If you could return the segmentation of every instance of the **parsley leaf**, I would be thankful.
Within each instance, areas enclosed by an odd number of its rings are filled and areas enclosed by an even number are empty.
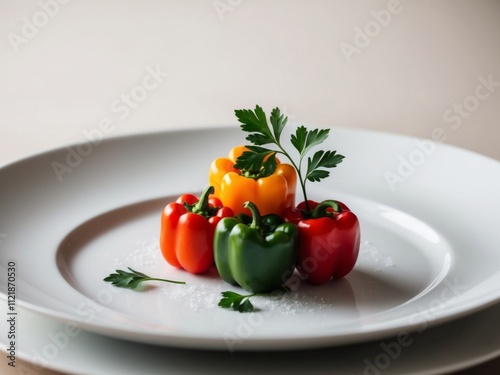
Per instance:
[[[266,115],[262,108],[257,105],[254,111],[245,109],[241,110],[235,110],[235,114],[241,124],[240,125],[241,129],[246,132],[251,133],[247,138],[250,142],[256,145],[263,145],[271,143],[275,143],[275,140],[267,122]]]
[[[277,108],[272,109],[270,118],[271,128],[266,118],[266,114],[261,107],[257,105],[254,110],[245,109],[235,110],[235,114],[240,122],[241,130],[250,133],[246,138],[254,146],[245,146],[250,150],[241,155],[236,161],[235,168],[240,169],[243,175],[257,179],[272,175],[277,167],[276,154],[281,154],[285,156],[296,170],[301,187],[307,211],[311,211],[309,205],[305,186],[307,181],[316,182],[328,177],[331,173],[325,169],[336,167],[344,159],[343,155],[338,154],[334,151],[317,151],[313,156],[308,158],[307,169],[304,178],[302,173],[303,159],[312,149],[325,141],[329,137],[330,129],[317,129],[309,130],[303,125],[296,128],[295,133],[291,135],[290,142],[299,154],[299,161],[295,161],[283,146],[280,141],[281,134],[288,121],[287,117]],[[260,147],[269,144],[277,146],[276,150]]]
[[[278,107],[273,109],[269,120],[271,127],[269,125],[265,113],[261,107],[257,105],[253,111],[245,109],[235,111],[236,116],[240,122],[240,126],[243,131],[250,133],[245,139],[255,146],[247,146],[253,155],[249,155],[249,153],[245,153],[239,157],[234,167],[241,170],[248,177],[256,178],[266,177],[272,175],[276,169],[277,163],[275,156],[276,151],[266,148],[256,147],[271,144],[280,145],[280,136],[288,120],[286,116],[282,114]]]
[[[288,119],[284,114],[281,114],[281,112],[279,108],[274,108],[271,113],[270,120],[273,130],[275,143],[279,143],[280,142],[280,138],[282,131],[287,123]]]
[[[312,158],[308,158],[307,170],[306,175],[306,179],[313,182],[318,181],[327,177],[331,174],[327,171],[319,168],[335,168],[344,158],[344,156],[336,153],[336,151],[317,151]]]
[[[150,277],[143,273],[136,271],[129,267],[128,266],[129,272],[122,270],[116,270],[116,273],[113,273],[102,280],[109,282],[113,285],[119,287],[133,289],[137,288],[142,282],[147,281],[160,281],[179,284],[185,284],[185,282]]]
[[[257,105],[254,111],[245,109],[239,110],[235,110],[235,114],[240,122],[240,126],[242,130],[251,134],[247,136],[247,140],[255,145],[275,144],[279,144],[281,133],[287,123],[288,119],[285,115],[281,114],[280,108],[274,108],[271,113],[270,120],[272,128],[270,128],[264,111],[261,107]]]
[[[291,142],[300,154],[301,158],[310,151],[313,147],[318,145],[322,143],[328,137],[330,129],[316,129],[309,131],[305,126],[301,126],[296,129],[296,133],[291,136]]]
[[[252,298],[256,294],[242,295],[235,292],[226,291],[221,293],[223,297],[217,305],[224,308],[231,308],[236,311],[243,312],[252,312],[254,308],[250,300],[251,296]]]
[[[254,312],[254,307],[250,300],[251,297],[260,296],[280,296],[292,290],[289,287],[283,286],[278,288],[272,292],[268,293],[254,293],[243,295],[235,292],[229,291],[225,291],[221,293],[223,298],[219,301],[218,306],[225,308],[229,308],[242,313],[245,312]]]
[[[243,175],[253,178],[260,178],[269,176],[273,174],[277,167],[277,161],[275,155],[276,151],[257,146],[246,146],[249,150],[242,153],[235,163],[234,167],[243,171]]]

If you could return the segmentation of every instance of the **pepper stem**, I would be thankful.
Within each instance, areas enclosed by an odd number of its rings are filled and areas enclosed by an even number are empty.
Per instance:
[[[208,200],[209,199],[209,195],[214,193],[215,190],[213,186],[207,186],[201,195],[200,198],[197,203],[196,203],[191,207],[190,212],[202,215],[203,216],[209,216],[210,212],[210,208]]]
[[[254,203],[250,201],[246,201],[243,205],[244,208],[248,208],[251,212],[252,217],[252,221],[250,225],[251,228],[254,228],[260,231],[261,231],[262,225],[262,218],[258,208]]]
[[[325,200],[317,205],[313,211],[312,214],[312,218],[319,218],[324,217],[333,216],[332,211],[329,211],[330,208],[333,209],[333,212],[338,213],[342,212],[342,208],[338,201],[332,200]]]

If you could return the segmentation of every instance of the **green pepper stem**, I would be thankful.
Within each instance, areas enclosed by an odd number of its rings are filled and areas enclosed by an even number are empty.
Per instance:
[[[206,187],[197,203],[195,203],[192,207],[190,211],[194,213],[199,214],[205,216],[209,215],[210,210],[209,201],[208,203],[209,195],[214,193],[215,190],[213,186],[209,186],[207,187]]]
[[[262,230],[262,218],[258,208],[254,203],[250,201],[246,201],[243,205],[244,208],[248,208],[251,212],[252,217],[252,221],[250,225],[251,228],[254,228],[260,231]]]
[[[312,213],[312,218],[319,218],[323,217],[332,216],[331,212],[328,211],[329,208],[332,208],[334,212],[338,213],[342,212],[342,208],[338,201],[332,200],[326,200],[318,204]]]

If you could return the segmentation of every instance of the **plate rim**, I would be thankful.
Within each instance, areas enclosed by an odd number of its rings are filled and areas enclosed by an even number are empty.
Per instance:
[[[175,133],[180,134],[189,134],[200,130],[207,131],[228,131],[228,126],[221,126],[217,127],[204,127],[189,129],[178,129],[162,131],[155,130],[136,134],[114,135],[102,141],[105,142],[119,142],[125,139],[130,139],[138,137],[148,137]],[[19,300],[19,305],[46,316],[56,318],[66,322],[71,321],[75,321],[75,316],[70,316],[66,313],[54,310],[50,310],[43,307],[34,305],[26,301]],[[453,319],[459,318],[495,304],[500,298],[500,294],[495,297],[483,299],[472,306],[459,308],[455,308],[456,311],[452,314]],[[4,168],[13,167],[23,162],[41,157],[54,152],[60,152],[69,147],[75,147],[79,145],[87,143],[89,141],[74,143],[70,145],[57,147],[47,151],[30,155],[0,166],[0,173]],[[383,136],[388,136],[410,140],[420,139],[419,138],[397,134],[380,131],[335,127],[331,127],[334,129],[341,129],[344,131],[358,133],[377,133]],[[488,159],[497,163],[500,165],[498,161],[487,156],[472,151],[449,145],[443,144],[444,146],[453,148],[464,152],[471,153],[479,157]],[[450,319],[450,315],[436,316],[432,324],[439,324]],[[385,330],[384,337],[402,329],[400,327],[395,327],[389,330]],[[6,295],[0,291],[0,298],[6,300]],[[95,323],[85,328],[92,331]],[[366,341],[367,333],[359,333]],[[404,328],[411,328],[412,326],[407,324]],[[251,351],[256,349],[248,347]],[[85,325],[83,321],[78,323]],[[102,329],[102,325],[96,328]],[[414,323],[413,328],[418,325]],[[379,333],[376,337],[380,337]]]

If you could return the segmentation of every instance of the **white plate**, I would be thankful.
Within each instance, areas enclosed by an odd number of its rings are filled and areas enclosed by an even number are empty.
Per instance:
[[[370,374],[399,375],[430,375],[449,373],[482,363],[500,355],[500,326],[497,322],[500,311],[500,303],[489,308],[455,321],[419,332],[413,333],[402,341],[403,336],[365,343],[314,350],[279,352],[240,352],[187,350],[149,345],[113,339],[85,331],[72,331],[72,336],[67,336],[68,329],[65,324],[26,310],[21,310],[18,333],[21,338],[16,355],[28,363],[24,366],[18,366],[17,370],[23,374],[38,374],[43,367],[70,374],[101,375],[117,374],[126,375],[151,375],[166,374],[187,375],[196,374],[233,375],[236,367],[240,375],[269,374],[302,375],[306,373],[313,375],[335,374],[364,375]],[[1,335],[0,348],[5,349],[6,335]],[[5,333],[7,323],[2,319],[0,326]],[[404,347],[398,342],[405,342]]]
[[[215,271],[203,276],[194,276],[172,268],[161,259],[157,245],[160,212],[164,205],[181,193],[200,191],[207,183],[208,166],[213,158],[225,155],[232,146],[243,142],[244,135],[237,126],[233,128],[147,134],[106,140],[96,144],[76,145],[29,158],[2,168],[0,229],[3,237],[0,265],[5,269],[9,261],[14,261],[17,269],[17,302],[24,307],[102,334],[142,342],[192,348],[243,350],[268,350],[317,347],[350,343],[389,336],[404,331],[418,331],[487,306],[498,300],[500,293],[498,213],[500,209],[500,164],[488,158],[448,146],[422,143],[414,139],[372,132],[335,129],[325,147],[337,149],[348,157],[326,182],[309,184],[312,199],[334,198],[344,201],[359,217],[362,227],[362,249],[357,267],[346,279],[316,288],[301,282],[297,291],[276,300],[261,298],[253,302],[260,311],[250,314],[241,314],[216,307],[222,290],[234,289],[217,279]],[[117,289],[102,281],[111,271],[129,266],[152,275],[187,281],[188,285],[154,284],[142,291]],[[397,173],[398,169],[404,176],[392,191],[386,179],[387,172]],[[55,163],[66,164],[65,172],[58,178],[54,170]],[[403,158],[408,158],[417,167],[403,169]],[[1,284],[2,297],[6,299],[7,285]]]

